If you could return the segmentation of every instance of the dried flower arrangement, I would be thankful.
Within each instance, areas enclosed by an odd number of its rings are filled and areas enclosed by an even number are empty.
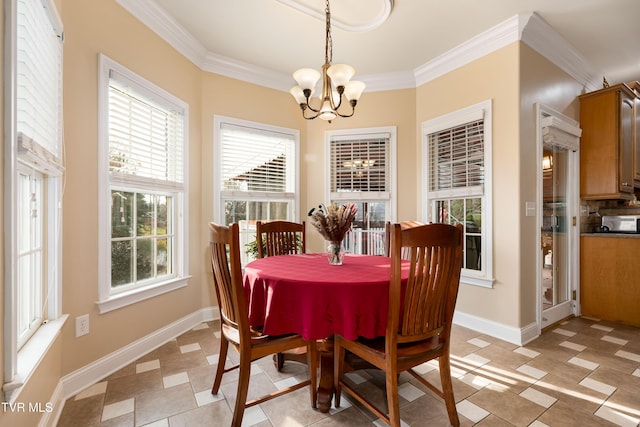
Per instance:
[[[333,203],[326,205],[320,205],[316,208],[312,208],[307,215],[311,217],[310,221],[313,226],[327,241],[334,242],[341,242],[351,227],[351,225],[357,213],[357,209],[354,203],[339,205]]]

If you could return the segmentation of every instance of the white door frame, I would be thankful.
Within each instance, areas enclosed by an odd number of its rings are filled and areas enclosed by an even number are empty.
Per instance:
[[[537,165],[536,169],[537,183],[536,247],[536,288],[537,322],[538,336],[542,329],[562,319],[568,314],[580,315],[579,265],[580,241],[580,202],[579,187],[580,175],[579,152],[579,138],[581,134],[579,123],[548,106],[535,103],[536,123]],[[542,208],[543,198],[543,185],[542,166],[543,148],[545,135],[542,129],[550,127],[559,130],[562,135],[566,134],[567,138],[552,143],[569,150],[569,178],[567,188],[567,210],[568,224],[567,249],[568,257],[567,264],[569,268],[568,274],[569,300],[567,305],[549,309],[543,314],[542,283],[542,267],[543,263],[541,246],[543,215]]]

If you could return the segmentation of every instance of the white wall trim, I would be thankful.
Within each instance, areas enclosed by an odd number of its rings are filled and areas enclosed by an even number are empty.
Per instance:
[[[146,354],[203,322],[219,319],[219,313],[216,307],[208,307],[199,310],[151,333],[79,369],[64,376],[61,380],[63,387],[63,398],[67,399],[138,359]]]
[[[455,310],[453,322],[457,325],[498,338],[505,341],[518,345],[524,345],[529,342],[538,337],[538,332],[536,323],[534,322],[521,328],[511,326]]]
[[[412,70],[400,72],[364,75],[358,78],[366,83],[368,92],[413,88],[423,84],[519,40],[524,42],[582,84],[589,90],[597,88],[592,68],[580,53],[576,50],[555,30],[534,12],[514,16],[478,35],[434,59]],[[153,0],[115,0],[125,9],[202,70],[259,85],[288,92],[293,83],[291,76],[210,52]],[[286,0],[287,5],[292,0]]]
[[[153,0],[116,0],[116,2],[145,25],[168,43],[184,56],[200,68],[208,51],[197,39],[182,26]]]
[[[554,29],[536,13],[532,13],[522,17],[523,31],[522,29],[521,40],[568,74],[585,87],[588,92],[599,88],[596,75],[593,69],[583,56],[572,46]]]
[[[45,410],[38,424],[38,427],[55,427],[58,422],[63,409],[64,408],[65,400],[63,392],[63,384],[61,379],[57,385],[53,392],[51,397],[48,403],[50,404],[52,409],[50,412]]]
[[[424,84],[478,59],[519,40],[519,27],[520,17],[517,15],[482,33],[415,69],[416,82],[417,86]]]

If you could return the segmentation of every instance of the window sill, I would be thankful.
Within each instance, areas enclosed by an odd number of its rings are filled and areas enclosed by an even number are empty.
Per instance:
[[[489,279],[482,277],[478,277],[463,275],[461,274],[460,283],[470,285],[482,287],[491,289],[493,287],[494,279]]]
[[[155,297],[159,295],[179,289],[187,286],[188,281],[191,276],[185,276],[154,285],[112,295],[107,299],[97,302],[100,314],[103,314],[148,299]]]
[[[17,371],[13,381],[3,385],[6,401],[11,403],[16,401],[18,396],[34,372],[49,350],[53,343],[60,333],[69,316],[70,315],[66,314],[55,320],[49,321],[38,329],[35,333],[18,352],[17,357]]]

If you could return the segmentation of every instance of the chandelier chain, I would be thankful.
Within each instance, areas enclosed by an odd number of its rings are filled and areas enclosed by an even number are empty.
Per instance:
[[[325,56],[325,64],[332,64],[332,41],[331,30],[330,15],[331,17],[329,0],[326,0],[325,17],[326,15],[326,33]]]

